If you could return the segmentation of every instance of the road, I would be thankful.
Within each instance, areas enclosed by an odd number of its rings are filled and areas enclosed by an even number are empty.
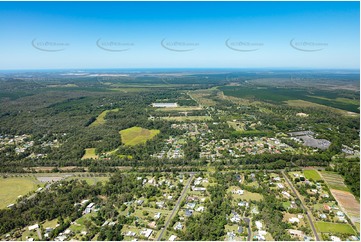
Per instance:
[[[247,241],[251,241],[251,234],[252,234],[251,230],[250,219],[246,217],[245,216],[244,220],[247,224],[248,225],[247,230],[248,228],[248,234]]]
[[[157,239],[157,241],[160,241],[163,236],[164,233],[167,229],[171,220],[174,216],[177,211],[178,211],[180,204],[184,198],[187,190],[189,187],[193,179],[194,175],[194,173],[190,173],[190,177],[186,185],[183,189],[179,198],[178,199],[176,204],[173,209],[171,214],[165,224],[165,225]]]
[[[38,228],[37,231],[38,236],[39,240],[42,240],[42,236],[40,228]]]
[[[311,213],[308,209],[306,205],[305,207],[303,200],[300,196],[297,190],[295,189],[293,185],[284,172],[283,170],[282,173],[285,179],[291,188],[293,192],[296,196],[301,202],[301,205],[304,211],[306,211],[306,214],[310,224],[311,228],[316,239],[316,241],[320,241],[320,239],[317,233],[315,226],[311,217]]]

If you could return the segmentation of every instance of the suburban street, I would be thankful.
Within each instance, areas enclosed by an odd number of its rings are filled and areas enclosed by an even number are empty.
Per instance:
[[[194,173],[190,173],[190,177],[186,185],[183,189],[181,194],[177,201],[177,202],[173,209],[171,214],[165,224],[165,225],[157,239],[157,241],[160,241],[162,238],[164,233],[167,229],[171,220],[174,216],[178,210],[180,205],[180,204],[184,198],[187,191],[193,179],[194,175]]]
[[[305,207],[303,200],[300,196],[297,190],[296,190],[291,182],[286,175],[282,169],[282,173],[285,179],[291,188],[293,192],[296,196],[301,202],[301,205],[304,210],[305,211],[310,224],[311,228],[316,239],[316,241],[320,241],[320,239],[317,233],[317,231],[313,222],[312,215],[310,211],[308,209],[306,205]]]

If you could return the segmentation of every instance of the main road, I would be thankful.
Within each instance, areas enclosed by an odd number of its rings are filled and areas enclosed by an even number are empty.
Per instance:
[[[314,235],[316,239],[316,241],[320,241],[320,239],[318,235],[317,231],[313,222],[312,215],[308,208],[304,205],[304,201],[303,200],[300,196],[297,190],[296,190],[291,182],[286,175],[282,169],[282,173],[285,179],[291,188],[293,192],[296,196],[301,202],[301,206],[306,213],[308,219],[312,230]]]
[[[190,185],[193,179],[195,173],[190,173],[190,177],[186,185],[183,189],[180,196],[177,201],[176,204],[173,209],[171,214],[166,222],[164,227],[159,235],[157,239],[157,241],[160,241],[162,238],[164,233],[167,229],[171,220],[174,216],[177,211],[178,211],[180,204],[184,198],[186,194],[186,192]]]

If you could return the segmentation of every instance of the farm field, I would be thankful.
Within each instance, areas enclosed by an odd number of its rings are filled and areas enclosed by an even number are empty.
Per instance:
[[[20,177],[18,178],[0,178],[0,209],[5,208],[10,204],[15,203],[15,202],[19,195],[26,195],[28,192],[36,190],[38,184],[41,184],[35,178],[29,177]]]
[[[333,189],[344,191],[350,191],[348,187],[345,185],[344,180],[341,175],[340,175],[336,173],[326,171],[322,171],[321,174],[324,179],[332,190]]]
[[[131,146],[139,144],[144,143],[148,140],[151,139],[158,134],[159,134],[160,131],[158,130],[150,130],[139,127],[134,127],[119,131],[122,141],[125,145],[129,145]]]
[[[316,222],[315,224],[318,231],[322,233],[334,233],[351,234],[355,234],[355,232],[352,227],[348,224],[333,223],[327,222]]]
[[[348,213],[351,218],[351,220],[359,222],[360,216],[360,204],[353,195],[349,192],[336,190],[334,189],[330,189],[331,192],[335,198],[338,202],[341,207]]]
[[[322,180],[322,178],[318,172],[319,171],[313,170],[305,170],[303,171],[305,178],[309,179],[313,179],[314,181],[318,181]]]
[[[174,117],[163,117],[161,118],[169,121],[188,121],[186,120],[193,121],[204,121],[211,120],[213,119],[209,116],[178,116]]]
[[[85,153],[82,158],[83,159],[98,159],[98,155],[95,154],[95,150],[97,149],[94,148],[87,148],[85,149]]]
[[[100,114],[99,115],[93,123],[91,123],[89,127],[95,127],[99,125],[104,124],[106,122],[105,117],[108,114],[106,113],[113,112],[117,112],[120,110],[118,109],[113,109],[111,110],[106,110],[104,111]]]

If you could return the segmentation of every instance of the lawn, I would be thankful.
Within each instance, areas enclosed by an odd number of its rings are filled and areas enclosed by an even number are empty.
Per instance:
[[[118,133],[120,133],[123,144],[131,146],[144,143],[148,140],[152,139],[154,137],[158,134],[159,134],[160,130],[150,130],[139,127],[133,127],[123,130],[122,130]]]
[[[43,224],[43,228],[45,228],[50,227],[55,228],[55,227],[58,223],[57,224],[57,219],[54,219],[50,221],[45,221]]]
[[[248,200],[259,201],[263,199],[263,196],[261,194],[257,193],[253,193],[245,190],[243,195],[240,196],[242,200]]]
[[[107,113],[112,112],[117,112],[120,110],[118,109],[113,109],[111,110],[106,110],[104,111],[100,114],[98,116],[94,122],[92,123],[91,123],[89,127],[95,127],[99,125],[104,124],[106,120],[105,119],[105,115],[106,117]]]
[[[355,234],[355,232],[352,227],[348,224],[331,223],[327,222],[316,222],[315,224],[318,231],[322,233],[336,233],[351,234]]]
[[[25,195],[29,192],[37,189],[37,184],[41,184],[35,178],[31,177],[21,177],[17,178],[0,178],[0,209],[5,208],[10,204],[15,203],[19,195]]]
[[[285,209],[286,209],[290,208],[291,204],[291,202],[289,201],[285,202],[282,203],[282,204]]]
[[[314,181],[318,181],[323,180],[319,173],[315,170],[305,170],[303,171],[305,178],[309,179],[313,179]]]
[[[87,148],[85,149],[85,153],[82,158],[83,159],[98,159],[98,155],[96,155],[95,150],[97,149],[93,148]]]

